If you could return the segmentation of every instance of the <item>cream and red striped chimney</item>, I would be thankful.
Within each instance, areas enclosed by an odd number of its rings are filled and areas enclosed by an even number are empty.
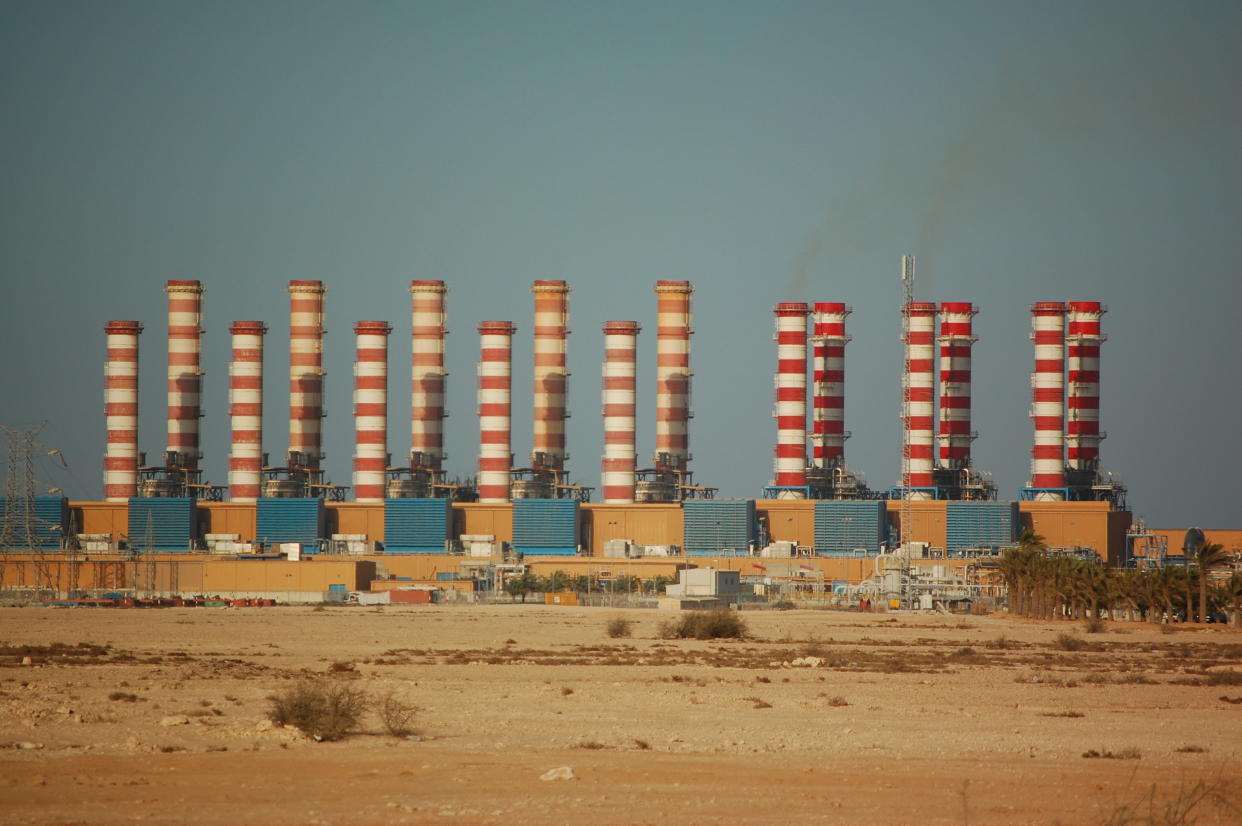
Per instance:
[[[384,321],[359,321],[354,328],[356,339],[355,385],[354,394],[355,444],[353,463],[353,486],[356,501],[374,503],[383,501],[385,497],[386,470],[388,463],[387,439],[388,343],[391,325]]]
[[[322,448],[323,338],[324,287],[321,281],[292,280],[287,287],[291,297],[290,309],[290,384],[289,451],[304,453],[307,469],[318,470],[323,456]]]
[[[263,389],[263,348],[267,327],[262,321],[234,321],[230,328],[232,339],[232,354],[229,369],[229,391],[231,438],[228,478],[230,501],[254,502],[261,496]]]
[[[689,281],[657,281],[654,290],[657,295],[657,337],[655,450],[657,465],[659,453],[671,454],[675,462],[685,468],[689,461],[688,424],[690,416],[690,381],[692,373],[689,368],[691,325],[691,295],[694,289]]]
[[[1038,302],[1032,305],[1032,319],[1035,363],[1032,377],[1033,399],[1031,414],[1034,425],[1034,443],[1032,454],[1030,487],[1043,490],[1035,495],[1037,499],[1056,501],[1065,497],[1059,489],[1065,488],[1064,434],[1065,305],[1059,302]]]
[[[971,363],[972,345],[976,339],[973,334],[972,320],[978,309],[970,302],[945,302],[940,304],[939,403],[939,467],[944,468],[960,468],[969,464],[971,455],[971,444],[974,438],[971,428]]]
[[[850,338],[845,332],[845,319],[853,311],[843,303],[833,302],[814,303],[813,342],[813,410],[812,415],[813,467],[822,468],[842,463],[844,458],[844,442],[849,436],[844,427],[844,350]]]
[[[443,437],[445,410],[445,334],[445,295],[448,289],[442,280],[414,280],[408,288],[412,296],[412,381],[411,412],[411,454],[419,454],[427,469],[440,472],[445,455]]]
[[[934,487],[933,467],[934,379],[935,332],[937,305],[929,302],[911,302],[903,308],[907,321],[905,337],[904,414],[904,441],[903,448],[904,468],[902,482],[909,499],[934,499],[932,492],[921,489]]]
[[[478,409],[480,432],[480,445],[476,483],[480,502],[491,503],[507,502],[510,498],[509,485],[512,455],[511,414],[512,338],[517,326],[507,321],[484,321],[477,327],[481,338],[481,353],[478,369]]]
[[[106,359],[104,371],[104,401],[106,425],[106,441],[103,482],[105,500],[114,502],[127,500],[137,495],[138,437],[138,387],[139,337],[144,328],[138,321],[110,321],[105,324],[106,344]]]
[[[784,302],[775,306],[778,367],[775,378],[776,392],[776,403],[774,415],[777,425],[777,437],[775,449],[775,470],[773,484],[781,488],[806,488],[807,354],[807,319],[810,309],[806,303]],[[788,490],[780,493],[783,498],[805,498],[805,491]]]
[[[603,395],[604,451],[602,462],[602,488],[603,502],[607,504],[633,504],[635,492],[636,446],[636,355],[637,337],[641,327],[635,321],[608,321],[603,326],[605,353],[602,384]]]
[[[199,429],[201,414],[201,389],[203,372],[201,367],[202,303],[204,288],[198,280],[170,280],[166,283],[168,324],[167,381],[167,451],[180,453],[183,468],[196,469],[201,458]]]
[[[1099,429],[1100,374],[1099,369],[1101,343],[1107,338],[1101,332],[1101,318],[1108,308],[1101,303],[1092,301],[1070,301],[1068,305],[1068,354],[1067,373],[1068,383],[1067,462],[1069,468],[1076,470],[1092,470],[1098,465],[1100,441],[1106,436]]]
[[[562,469],[566,456],[565,421],[567,415],[566,398],[568,370],[566,360],[568,326],[568,296],[570,289],[563,280],[537,280],[531,286],[534,297],[533,359],[534,363],[533,438],[532,459],[535,453],[543,453],[548,466]]]

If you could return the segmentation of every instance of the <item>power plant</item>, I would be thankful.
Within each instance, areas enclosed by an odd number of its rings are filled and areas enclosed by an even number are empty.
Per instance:
[[[319,498],[381,504],[385,499],[434,498],[492,503],[528,499],[590,499],[592,488],[568,483],[566,433],[570,286],[563,281],[534,281],[532,435],[528,464],[515,467],[511,427],[513,322],[482,321],[478,367],[479,460],[475,479],[449,484],[444,466],[446,286],[443,281],[412,280],[411,402],[409,463],[392,467],[388,444],[388,321],[357,321],[355,332],[353,494],[323,479],[324,300],[327,291],[321,281],[290,281],[289,447],[282,466],[269,466],[262,432],[264,321],[233,321],[229,384],[232,437],[226,488],[200,482],[201,348],[204,288],[199,281],[168,281],[168,435],[163,465],[147,466],[137,444],[139,321],[107,322],[105,499],[117,502],[135,498],[196,498],[251,502],[264,498]],[[841,303],[779,303],[775,307],[776,331],[774,474],[764,496],[777,499],[882,499],[991,501],[996,487],[972,463],[971,371],[973,303],[903,302],[902,467],[900,485],[878,494],[845,464],[844,386],[847,306]],[[655,447],[650,468],[636,465],[638,321],[607,321],[603,326],[603,444],[601,491],[607,504],[667,503],[714,498],[715,488],[694,484],[690,467],[692,284],[684,281],[656,282]],[[1020,498],[1034,501],[1107,501],[1123,509],[1125,488],[1100,468],[1099,371],[1103,304],[1089,301],[1051,302],[1032,305],[1034,356],[1032,410],[1034,433],[1030,481]]]
[[[323,463],[325,285],[318,281],[289,281],[289,445],[282,464],[270,464],[263,434],[265,321],[232,321],[227,399],[231,437],[226,486],[201,479],[203,285],[197,281],[168,281],[167,441],[162,463],[148,465],[138,447],[140,321],[106,323],[104,503],[61,503],[63,547],[150,554],[348,554],[367,556],[485,557],[497,562],[575,557],[701,559],[799,557],[823,572],[908,546],[940,559],[997,553],[1029,526],[1058,548],[1115,562],[1123,558],[1131,519],[1125,508],[1125,488],[1100,465],[1100,364],[1102,303],[1041,301],[1031,306],[1033,344],[1031,478],[1013,501],[998,500],[996,486],[973,462],[972,370],[974,303],[915,301],[912,258],[903,259],[901,406],[901,474],[893,488],[874,490],[846,462],[845,386],[848,306],[839,302],[779,302],[773,307],[775,334],[773,474],[758,499],[717,499],[717,488],[696,483],[691,468],[693,286],[688,281],[657,281],[655,292],[655,364],[648,368],[638,359],[640,320],[609,320],[588,347],[602,349],[602,446],[598,504],[591,502],[594,487],[571,483],[566,435],[570,285],[543,279],[532,283],[532,438],[527,461],[516,462],[512,423],[514,343],[520,328],[511,320],[477,321],[477,463],[472,477],[450,479],[445,466],[447,292],[443,280],[411,281],[410,444],[395,465],[389,447],[390,322],[378,319],[354,323],[352,481],[347,487],[326,479]],[[637,389],[654,380],[653,450],[649,466],[639,462]]]

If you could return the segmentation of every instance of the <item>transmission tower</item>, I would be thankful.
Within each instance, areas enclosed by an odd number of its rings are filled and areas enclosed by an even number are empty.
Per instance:
[[[3,490],[4,496],[4,508],[0,525],[0,584],[3,583],[9,557],[19,551],[32,554],[35,570],[35,590],[53,587],[40,536],[40,527],[46,527],[36,514],[35,503],[37,483],[34,467],[34,455],[37,435],[47,425],[46,421],[33,428],[24,430],[0,424],[0,433],[6,441],[7,464]]]

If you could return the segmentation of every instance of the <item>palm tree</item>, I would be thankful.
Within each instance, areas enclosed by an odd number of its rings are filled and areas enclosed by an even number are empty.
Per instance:
[[[1203,623],[1207,622],[1207,592],[1208,588],[1207,583],[1209,574],[1212,569],[1222,567],[1231,561],[1231,556],[1225,552],[1222,545],[1218,543],[1205,542],[1197,551],[1193,558],[1199,574],[1199,621]]]
[[[571,580],[569,575],[564,571],[558,569],[550,575],[542,580],[540,589],[546,592],[563,592],[569,590]]]
[[[1016,614],[1027,616],[1030,610],[1029,589],[1030,578],[1034,557],[1033,552],[1020,548],[1005,551],[998,563],[999,571],[1006,584],[1010,603],[1010,610]]]
[[[1230,619],[1233,625],[1242,625],[1242,572],[1234,571],[1228,581],[1222,586],[1220,591],[1223,602],[1230,607]]]
[[[1030,528],[1024,528],[1021,533],[1018,539],[1018,546],[1020,550],[1043,553],[1047,551],[1047,546],[1044,537],[1036,533]]]

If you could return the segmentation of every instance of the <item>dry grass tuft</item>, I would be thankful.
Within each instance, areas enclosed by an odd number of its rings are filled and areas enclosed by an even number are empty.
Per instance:
[[[622,617],[617,617],[609,620],[606,626],[606,633],[611,638],[627,638],[631,637],[633,630],[633,621]]]

